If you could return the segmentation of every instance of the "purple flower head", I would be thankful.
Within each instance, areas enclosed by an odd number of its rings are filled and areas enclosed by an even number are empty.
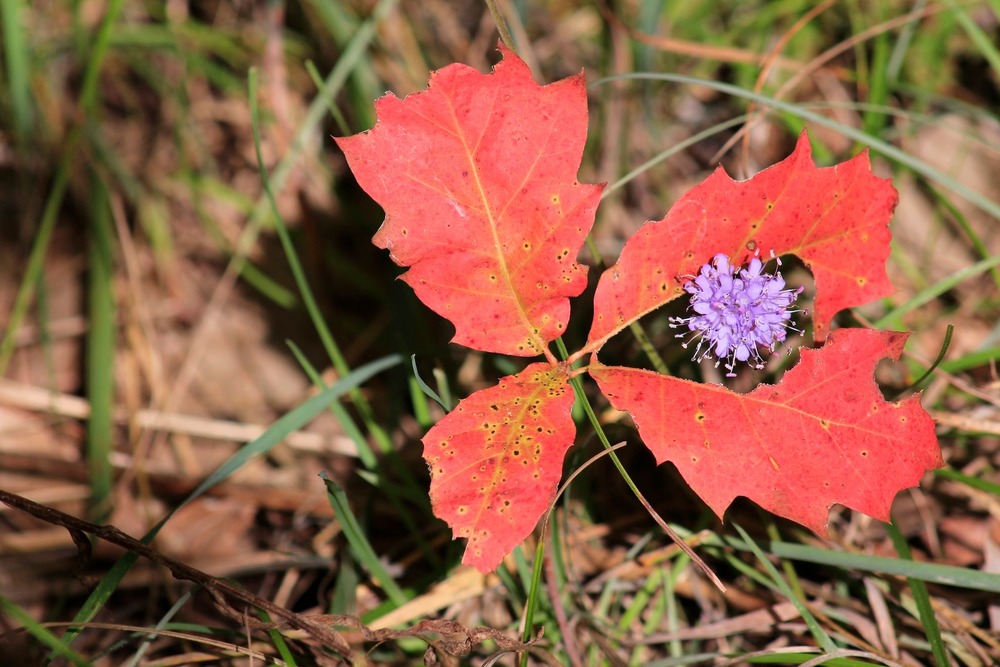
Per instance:
[[[761,369],[765,365],[759,349],[764,348],[773,353],[776,345],[786,339],[786,329],[795,327],[790,320],[792,314],[801,311],[789,309],[803,289],[785,289],[785,282],[777,270],[774,274],[762,273],[763,263],[755,256],[746,268],[732,267],[726,255],[718,254],[700,269],[699,273],[683,287],[691,295],[690,308],[695,313],[688,317],[670,317],[670,327],[686,326],[692,334],[682,345],[686,348],[693,340],[698,340],[693,359],[699,362],[712,354],[717,358],[716,367],[725,359],[729,378],[735,376],[734,369],[736,362],[749,362],[754,368]],[[685,332],[676,337],[686,337]]]

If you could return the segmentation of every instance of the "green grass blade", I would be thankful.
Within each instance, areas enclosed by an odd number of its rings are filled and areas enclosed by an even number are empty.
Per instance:
[[[328,498],[353,553],[361,565],[365,568],[394,604],[400,607],[410,599],[398,586],[383,566],[351,509],[343,488],[324,473],[320,473],[327,490]]]
[[[675,155],[700,142],[730,128],[744,124],[750,116],[742,114],[716,124],[689,137],[671,146],[630,171],[626,174],[606,187],[601,194],[602,200],[615,191],[646,171]]]
[[[981,259],[988,259],[991,255],[990,251],[969,222],[966,216],[949,200],[936,190],[932,188],[931,193],[937,203],[944,208],[947,212],[959,225],[968,238],[969,241],[973,246]],[[995,284],[1000,291],[1000,271],[995,267],[990,270]]]
[[[358,451],[358,456],[364,466],[370,470],[376,468],[379,462],[363,433],[349,412],[338,400],[330,404],[330,410],[345,432],[355,445]],[[299,347],[294,341],[287,340],[286,343],[300,365],[309,377],[315,387],[319,390],[323,390],[326,386],[319,372],[311,363]]]
[[[90,515],[96,523],[104,523],[112,509],[113,470],[111,463],[111,454],[114,448],[114,426],[113,409],[115,344],[117,326],[114,290],[114,233],[107,190],[99,175],[91,170],[93,186],[89,234],[89,267],[88,278],[89,324],[86,342],[86,391],[90,406],[90,415],[87,421],[87,453],[89,480],[91,490]]]
[[[876,105],[884,105],[888,96],[888,71],[887,66],[891,55],[888,35],[883,32],[871,39],[868,44],[857,44],[856,53],[862,58],[867,47],[871,47],[871,59],[865,70],[867,80],[858,83],[867,83],[867,102]],[[852,13],[852,20],[856,21],[854,33],[861,33],[864,29],[864,23],[881,23],[886,19],[884,2]],[[884,129],[886,121],[885,115],[869,110],[861,114],[864,131],[872,135],[879,134]]]
[[[22,10],[21,0],[0,0],[0,22],[2,26],[4,64],[6,65],[7,91],[10,101],[15,133],[18,142],[24,143],[32,136],[34,128],[30,84],[30,54],[24,39],[25,32],[21,14]]]
[[[75,130],[68,139],[66,147],[58,167],[42,213],[41,220],[35,233],[29,258],[11,310],[7,319],[7,328],[0,343],[0,376],[4,375],[15,348],[17,334],[29,309],[41,277],[45,259],[69,180],[70,170],[74,166],[73,159],[75,147],[79,140],[80,132]]]
[[[169,626],[171,621],[189,602],[193,594],[193,590],[189,590],[184,593],[176,600],[168,611],[159,619],[154,627],[156,629],[163,629]],[[126,667],[138,667],[143,657],[156,639],[156,635],[150,634],[142,641],[129,662],[127,663]]]
[[[297,662],[293,653],[285,638],[280,631],[274,628],[269,628],[267,632],[274,646],[284,663],[288,667],[297,667]],[[263,623],[268,623],[272,621],[271,617],[262,610],[258,610],[258,616]]]
[[[112,30],[124,4],[124,0],[110,0],[104,10],[101,22],[89,52],[86,56],[87,67],[85,69],[81,86],[80,103],[85,115],[90,118],[96,110],[98,95],[98,86],[101,70],[109,47]]]
[[[749,549],[757,558],[774,583],[785,597],[794,605],[802,617],[819,646],[827,653],[837,650],[837,646],[815,618],[802,599],[798,597],[767,557],[764,552],[741,526],[734,524],[733,525]]]
[[[932,650],[937,667],[950,667],[951,663],[943,640],[925,583],[919,579],[909,578],[908,583],[913,594],[924,629]],[[912,557],[908,543],[899,528],[894,523],[886,523],[886,528],[901,559],[911,561]]]
[[[967,475],[951,468],[942,468],[933,472],[935,476],[959,482],[978,490],[990,493],[1000,498],[1000,484],[995,483]]]
[[[950,346],[954,328],[954,324],[947,324],[945,336],[938,354],[931,364],[920,377],[903,390],[895,395],[894,400],[897,400],[903,393],[914,390],[918,387],[939,367],[947,353]]]
[[[93,663],[71,649],[66,641],[56,636],[41,624],[36,621],[26,612],[5,597],[0,593],[0,612],[6,615],[23,626],[28,633],[40,643],[50,648],[52,655],[56,655],[69,661],[79,667],[88,667]]]
[[[416,361],[416,356],[414,353],[411,357],[411,364],[413,372],[413,377],[421,391],[428,397],[432,399],[440,405],[446,412],[450,410],[449,406],[442,397],[423,380],[417,368]]]
[[[991,200],[929,164],[872,135],[809,110],[800,105],[786,102],[752,92],[730,84],[688,76],[665,73],[642,73],[619,74],[594,81],[590,86],[599,86],[618,80],[654,80],[706,87],[733,96],[751,100],[763,106],[787,113],[815,124],[832,129],[849,138],[868,146],[874,151],[894,161],[931,181],[937,182],[955,192],[995,218],[1000,219],[1000,203]]]
[[[946,4],[950,7],[958,23],[966,33],[978,51],[991,67],[995,76],[1000,77],[1000,51],[997,47],[994,37],[987,34],[968,13],[965,8],[953,0],[946,0]]]
[[[541,579],[545,560],[545,550],[546,540],[543,533],[537,541],[535,555],[527,591],[527,598],[523,618],[521,641],[525,643],[529,642],[535,634],[534,619],[539,606],[542,589]],[[520,667],[527,667],[528,653],[523,651],[520,656]]]
[[[824,549],[786,542],[765,542],[760,546],[764,551],[780,558],[790,558],[795,560],[845,569],[906,577],[940,585],[952,586],[1000,594],[1000,575],[975,569],[925,562],[910,561],[894,558]],[[703,539],[704,546],[728,546],[749,552],[751,546],[739,540],[729,538],[724,542],[716,536]],[[675,526],[675,530],[683,536],[689,532]]]
[[[78,126],[72,129],[65,141],[62,156],[48,196],[23,279],[16,296],[8,321],[8,327],[0,344],[0,376],[5,373],[15,346],[16,336],[33,298],[54,227],[67,187],[71,169],[75,167],[76,149],[82,134],[82,129]],[[87,64],[83,77],[79,99],[86,116],[90,116],[96,106],[97,94],[97,84],[106,53],[111,29],[123,4],[123,0],[112,0],[107,6],[96,38],[85,60]]]
[[[400,355],[393,354],[360,367],[279,419],[260,436],[240,449],[203,481],[183,502],[177,509],[189,503],[209,489],[229,477],[253,458],[271,450],[289,434],[301,428],[307,424],[332,403],[379,373],[402,362]]]
[[[955,373],[987,364],[1000,359],[1000,347],[993,347],[991,348],[970,352],[957,359],[945,361],[940,365],[941,370],[951,373]]]
[[[249,72],[248,83],[251,117],[251,125],[259,171],[275,222],[275,228],[308,314],[333,365],[340,374],[346,374],[349,370],[348,364],[321,313],[297,256],[293,243],[278,209],[270,177],[263,163],[260,136],[260,121],[257,88],[257,71],[253,67]],[[391,439],[376,421],[371,407],[361,392],[352,392],[352,397],[365,422],[366,426],[377,442],[382,453],[409,493],[422,497],[417,492],[419,488],[411,472],[400,460],[392,445]],[[425,554],[431,562],[437,562],[435,553],[422,541],[416,520],[406,505],[396,504],[401,517],[413,531]]]
[[[270,204],[275,224],[275,228],[293,276],[297,288],[303,300],[307,312],[325,349],[332,360],[338,359],[345,364],[343,356],[320,310],[299,259],[290,235],[278,208],[271,182],[263,160],[260,130],[260,117],[258,99],[258,77],[256,68],[251,68],[248,77],[249,100],[251,115],[251,126],[258,167],[267,199]]]
[[[919,292],[906,302],[896,307],[875,322],[873,326],[880,329],[887,328],[893,328],[901,326],[900,317],[905,314],[924,305],[963,282],[1000,264],[1000,254],[980,261],[938,281]]]

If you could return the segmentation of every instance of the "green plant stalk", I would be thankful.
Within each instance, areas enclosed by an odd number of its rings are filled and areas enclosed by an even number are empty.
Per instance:
[[[925,583],[918,579],[908,578],[907,581],[916,602],[920,618],[932,650],[937,667],[950,667],[951,663],[943,640]],[[912,555],[905,537],[896,525],[891,522],[884,524],[900,558],[906,560],[912,560]]]
[[[33,117],[31,101],[31,92],[29,84],[30,54],[24,39],[25,33],[21,14],[22,12],[21,0],[0,0],[0,23],[2,23],[3,49],[15,135],[18,143],[25,144],[33,133]]]
[[[583,408],[600,441],[626,483],[636,496],[642,501],[642,495],[618,458],[597,417],[587,398],[579,377],[576,376],[570,379],[577,401]],[[522,641],[527,642],[530,638],[534,612],[538,604],[537,599],[540,592],[539,584],[543,567],[543,559],[536,554],[532,575],[532,585],[528,592],[522,634]],[[561,337],[556,340],[557,348],[561,358],[565,360],[569,355],[564,342]],[[527,667],[527,653],[521,656],[521,667]]]
[[[86,390],[91,412],[87,421],[87,452],[89,479],[91,491],[90,514],[96,523],[103,523],[111,513],[113,474],[110,458],[114,439],[113,404],[116,320],[114,293],[114,232],[106,187],[99,175],[91,169],[90,177],[93,187],[89,232],[89,271],[88,282],[89,324],[86,342]]]

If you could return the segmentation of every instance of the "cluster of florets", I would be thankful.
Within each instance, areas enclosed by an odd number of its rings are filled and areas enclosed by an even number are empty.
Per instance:
[[[764,364],[760,351],[765,349],[773,353],[777,344],[785,341],[788,327],[794,329],[791,314],[802,311],[789,309],[803,289],[785,289],[785,282],[776,269],[774,274],[762,273],[765,264],[755,256],[746,268],[732,267],[726,255],[718,254],[708,263],[683,288],[691,295],[690,308],[695,314],[689,317],[672,317],[669,324],[674,327],[686,326],[692,334],[682,345],[686,348],[691,342],[698,341],[693,359],[698,363],[710,355],[717,357],[716,368],[724,360],[728,378],[735,376],[734,369],[737,362],[747,362],[756,369],[763,368]],[[677,337],[684,338],[689,333],[680,333]]]

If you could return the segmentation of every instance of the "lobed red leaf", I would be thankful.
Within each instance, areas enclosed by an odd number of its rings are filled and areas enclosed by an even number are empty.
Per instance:
[[[337,140],[359,184],[384,208],[387,217],[372,242],[388,250],[397,265],[412,267],[403,277],[424,303],[456,326],[455,342],[480,350],[522,356],[538,355],[565,330],[569,315],[569,297],[578,296],[586,286],[586,268],[575,260],[592,225],[602,186],[584,185],[576,180],[587,132],[587,98],[582,74],[543,87],[534,82],[525,63],[500,45],[503,59],[488,76],[457,63],[432,73],[428,89],[400,100],[390,94],[376,102],[377,125],[368,132]]]
[[[691,487],[720,518],[735,497],[744,495],[768,510],[798,522],[825,535],[830,508],[836,502],[888,522],[891,503],[898,491],[917,485],[924,472],[943,465],[932,418],[921,408],[918,394],[899,402],[885,402],[873,378],[874,365],[885,355],[897,359],[909,334],[861,329],[839,329],[820,350],[803,349],[800,363],[787,372],[777,386],[761,385],[745,396],[715,385],[699,384],[642,370],[594,365],[589,370],[615,408],[629,412],[657,463],[672,461]]]
[[[477,391],[459,403],[453,411],[435,425],[423,438],[425,459],[431,470],[430,495],[434,514],[449,523],[456,537],[468,538],[468,543],[462,562],[485,572],[495,569],[505,555],[526,538],[551,504],[561,476],[563,457],[575,439],[575,428],[571,415],[574,397],[564,367],[535,362],[516,375],[503,378],[497,386]]]
[[[587,348],[593,351],[633,321],[683,294],[682,284],[718,253],[727,254],[734,265],[741,265],[758,252],[765,258],[771,253],[797,255],[812,271],[816,287],[815,305],[811,308],[816,341],[826,339],[832,317],[840,310],[875,300],[894,292],[884,268],[890,249],[888,224],[898,199],[890,181],[872,175],[867,151],[842,164],[820,169],[813,164],[808,136],[803,132],[791,157],[742,182],[733,181],[721,167],[677,201],[662,221],[645,223],[624,245],[619,261],[602,275],[595,296],[595,312]]]

